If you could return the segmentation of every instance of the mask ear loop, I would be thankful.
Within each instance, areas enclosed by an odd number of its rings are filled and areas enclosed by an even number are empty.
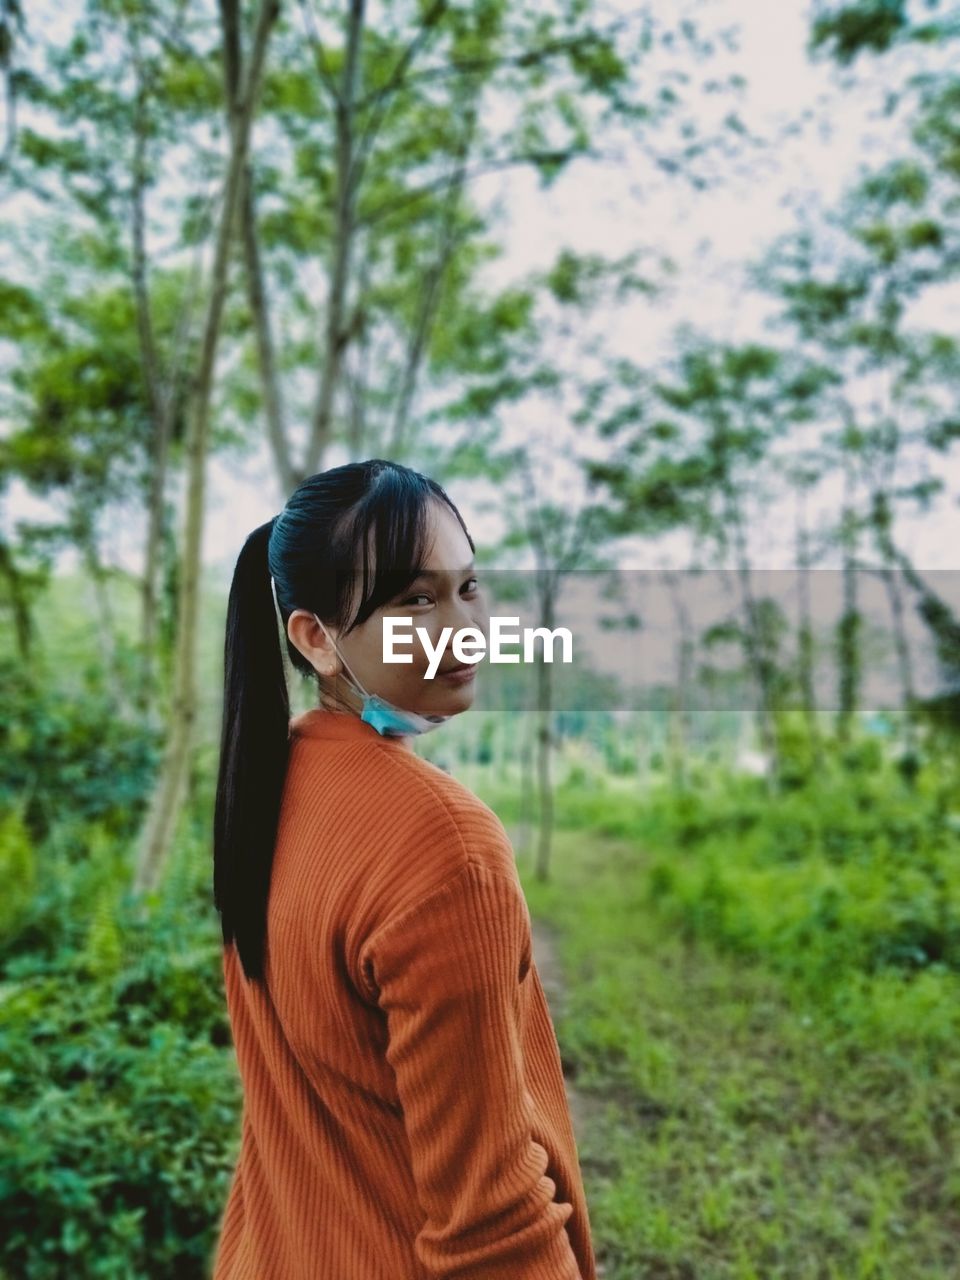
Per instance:
[[[287,647],[287,637],[277,597],[274,575],[270,574],[270,581],[275,610],[275,615],[278,626],[281,658],[288,698],[288,706],[290,701],[289,696],[291,684],[291,663]]]
[[[357,688],[361,691],[363,697],[369,697],[369,695],[350,667],[336,642],[327,630],[325,626],[315,613],[313,615],[326,636],[331,639],[337,654],[340,658]]]

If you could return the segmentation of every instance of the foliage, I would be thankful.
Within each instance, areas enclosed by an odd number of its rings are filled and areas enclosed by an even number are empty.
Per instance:
[[[66,683],[38,683],[23,678],[22,668],[12,660],[0,660],[0,808],[8,808],[18,797],[22,802],[22,819],[33,840],[43,840],[69,816],[75,822],[97,822],[108,835],[124,841],[136,830],[149,790],[160,751],[160,734],[146,731],[141,721],[119,718],[109,691],[99,678],[99,659],[90,658],[88,672],[74,665],[75,691]]]
[[[60,1277],[206,1277],[219,1205],[224,1204],[235,1151],[240,1098],[222,992],[219,935],[209,908],[204,843],[184,845],[162,896],[157,895],[148,918],[125,897],[125,859],[113,857],[94,831],[77,826],[72,843],[90,848],[93,857],[79,865],[62,851],[69,843],[63,838],[37,850],[40,882],[59,888],[46,896],[45,927],[61,939],[55,951],[31,933],[22,935],[17,953],[5,955],[0,994],[3,1015],[0,1033],[0,1215],[3,1221],[0,1272],[32,1280]]]
[[[771,798],[763,781],[719,767],[693,775],[692,785],[682,790],[661,777],[638,790],[607,775],[572,774],[556,796],[555,813],[559,828],[633,840],[644,849],[663,851],[648,869],[649,902],[687,938],[704,940],[796,981],[798,986],[821,994],[853,978],[898,973],[907,981],[922,973],[952,979],[960,974],[960,798],[955,775],[931,756],[910,781],[904,781],[895,759],[886,758],[877,739],[862,737],[840,749],[828,743],[820,769],[796,778],[794,785]],[[492,797],[507,821],[518,818],[517,804],[501,794]]]
[[[679,847],[668,838],[669,820],[655,833],[644,820],[645,798],[633,795],[634,826],[620,838],[603,838],[583,829],[557,832],[554,882],[545,885],[528,875],[525,885],[543,949],[537,961],[564,974],[556,1028],[574,1105],[596,1253],[609,1280],[702,1274],[724,1280],[866,1276],[943,1280],[960,1266],[956,1225],[960,1191],[951,1137],[957,1126],[960,1076],[952,1047],[958,1033],[960,976],[928,967],[911,975],[897,968],[841,974],[828,985],[796,983],[769,949],[753,956],[712,942],[706,929],[692,936],[653,889],[701,861],[699,843]],[[754,881],[737,873],[742,859],[731,813],[721,870],[737,899],[756,902]],[[726,901],[706,884],[692,910],[705,923],[711,907]],[[701,816],[726,793],[718,777]],[[818,963],[816,938],[796,962]],[[606,799],[626,811],[630,798]]]

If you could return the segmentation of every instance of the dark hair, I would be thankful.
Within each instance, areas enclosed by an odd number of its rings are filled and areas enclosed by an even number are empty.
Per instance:
[[[346,634],[407,586],[423,568],[429,501],[441,500],[455,513],[472,549],[476,550],[460,514],[439,483],[399,463],[377,458],[339,466],[306,478],[294,490],[281,513],[249,534],[237,559],[227,607],[224,656],[224,693],[218,779],[215,804],[213,889],[225,946],[235,941],[247,979],[263,980],[268,894],[276,833],[288,760],[290,707],[271,581],[272,574],[289,660],[305,677],[317,677],[314,667],[284,633],[290,613],[304,607]],[[353,618],[349,618],[359,576],[363,590]],[[373,576],[370,569],[371,543],[375,560]]]

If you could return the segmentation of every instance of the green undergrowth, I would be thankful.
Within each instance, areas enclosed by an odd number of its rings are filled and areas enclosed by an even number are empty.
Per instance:
[[[596,1246],[605,1280],[660,1278],[835,1280],[943,1280],[960,1274],[960,1168],[954,1148],[960,1110],[957,829],[940,793],[902,790],[889,778],[768,799],[753,779],[686,796],[608,786],[559,794],[550,882],[542,884],[533,873],[532,854],[520,853],[520,870],[533,916],[554,927],[567,989],[557,1028],[566,1070],[580,1093],[587,1118],[578,1136]],[[516,817],[506,797],[486,794],[510,830]]]
[[[185,834],[162,890],[148,898],[143,912],[127,898],[128,856],[103,823],[63,825],[39,847],[22,821],[9,816],[0,829],[0,857],[11,885],[24,885],[0,926],[0,1280],[86,1280],[205,1280],[236,1153],[241,1096],[222,990],[219,926],[209,904],[207,849],[202,830]]]

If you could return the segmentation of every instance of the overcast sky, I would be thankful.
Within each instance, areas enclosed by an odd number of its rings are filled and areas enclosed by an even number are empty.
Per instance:
[[[668,353],[675,324],[685,320],[722,339],[763,338],[767,303],[746,293],[739,268],[767,242],[793,224],[797,201],[830,206],[863,161],[880,162],[889,143],[888,127],[869,118],[879,99],[875,87],[859,93],[840,92],[834,67],[810,65],[804,51],[809,19],[803,0],[707,0],[700,9],[705,25],[739,23],[741,49],[722,64],[745,75],[750,87],[739,111],[752,130],[777,138],[788,123],[810,117],[802,129],[777,144],[743,174],[729,174],[723,184],[697,194],[681,184],[638,183],[638,169],[629,164],[606,169],[574,167],[548,191],[541,191],[531,173],[510,170],[480,180],[473,193],[482,205],[498,201],[509,209],[505,257],[491,268],[491,280],[501,284],[550,262],[563,245],[612,254],[651,244],[677,262],[680,272],[672,297],[656,304],[638,303],[610,340],[638,359]],[[239,462],[216,458],[209,465],[204,560],[230,569],[246,533],[279,510],[283,501],[265,448],[259,456]],[[951,550],[957,534],[957,462],[947,477],[951,498],[942,500],[935,515],[900,525],[900,540],[919,568],[955,568]],[[792,520],[779,515],[768,527],[759,517],[752,528],[758,566],[770,569],[792,564]],[[106,558],[139,570],[142,527],[138,505],[114,527]],[[917,313],[917,322],[958,332],[960,288],[940,288]],[[453,483],[448,487],[479,544],[496,536],[498,521],[474,508],[478,494],[469,485]],[[687,542],[681,537],[642,555],[624,559],[624,567],[686,566]],[[3,517],[7,528],[18,515],[38,515],[44,508],[15,487],[10,490]],[[35,30],[43,14],[65,13],[65,6],[34,0],[29,19]],[[562,502],[561,478],[543,477],[544,495]],[[324,461],[328,467],[346,459],[337,448]]]

